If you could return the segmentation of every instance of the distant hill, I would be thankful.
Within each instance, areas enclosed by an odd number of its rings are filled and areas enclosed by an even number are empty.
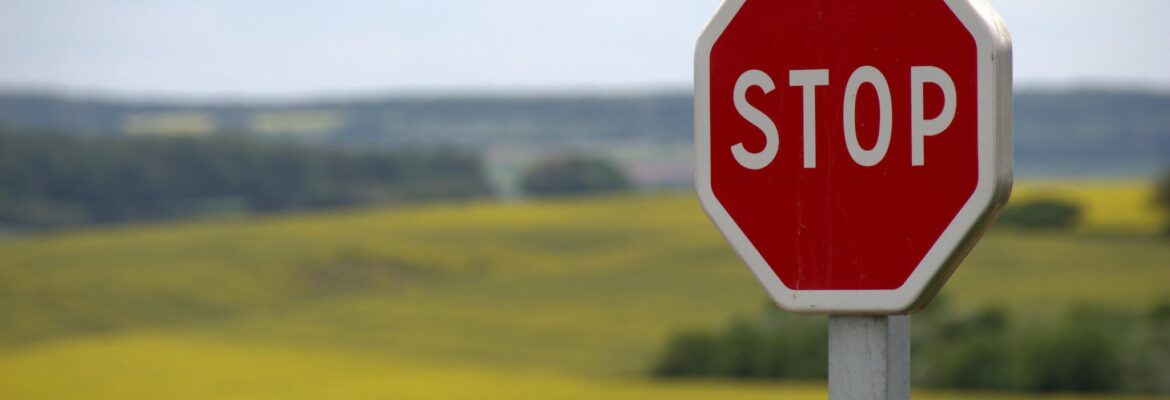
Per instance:
[[[1017,168],[1024,174],[1038,174],[1047,176],[1116,175],[1146,175],[1159,172],[1170,165],[1170,94],[1095,90],[1077,90],[1073,91],[1031,91],[1018,94],[1015,98],[1015,143]]]
[[[692,136],[692,104],[689,92],[671,93],[593,95],[397,97],[281,102],[192,102],[124,100],[108,97],[71,97],[41,94],[0,93],[0,125],[16,128],[32,128],[90,135],[194,135],[223,132],[361,147],[452,146],[487,151],[495,168],[507,174],[533,152],[568,149],[609,154],[625,163],[641,184],[687,184]],[[1151,176],[1170,165],[1170,94],[1098,89],[1020,90],[1015,96],[1016,170],[1022,176],[1068,177],[1085,176]]]
[[[609,139],[654,138],[665,140],[689,139],[692,113],[690,96],[679,93],[637,96],[425,97],[306,101],[287,103],[191,103],[156,101],[124,101],[111,98],[81,98],[31,94],[0,94],[0,124],[21,128],[36,128],[90,134],[163,135],[187,135],[227,132],[289,138],[310,138],[346,143],[393,145],[446,145],[480,147],[506,143],[539,144],[570,144]]]
[[[408,204],[417,202],[485,197],[491,194],[480,155],[448,149],[423,149],[368,151],[217,135],[204,137],[87,137],[27,132],[15,133],[0,127],[0,232],[9,228],[46,228],[209,215],[282,212],[375,204]]]

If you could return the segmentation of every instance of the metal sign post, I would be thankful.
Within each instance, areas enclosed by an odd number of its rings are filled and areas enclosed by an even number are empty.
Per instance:
[[[910,317],[905,315],[887,316],[860,316],[834,315],[829,317],[828,331],[829,361],[829,400],[909,400],[910,380]]]

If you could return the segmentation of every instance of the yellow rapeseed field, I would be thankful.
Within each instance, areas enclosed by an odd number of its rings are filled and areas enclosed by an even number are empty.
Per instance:
[[[373,357],[359,352],[334,349],[280,347],[213,341],[172,334],[144,333],[58,342],[0,358],[0,393],[7,399],[273,399],[412,399],[423,400],[504,399],[704,400],[715,399],[826,399],[826,386],[815,383],[746,383],[707,381],[661,382],[636,377],[600,379],[538,370],[516,370],[437,364],[425,361]],[[1108,395],[1027,395],[996,393],[972,393],[914,390],[914,399],[987,400],[1047,399],[1052,400],[1108,400],[1150,399],[1146,396]]]
[[[1040,199],[1052,199],[1069,201],[1082,206],[1084,212],[1082,230],[1125,234],[1132,233],[1154,233],[1160,231],[1166,218],[1166,212],[1157,208],[1153,201],[1154,189],[1148,182],[1139,180],[1054,180],[1034,182],[1026,182],[1016,185],[1013,191],[1012,201],[1016,203]]]
[[[671,382],[646,379],[644,372],[665,338],[679,329],[719,327],[734,316],[752,315],[767,306],[761,289],[686,193],[568,199],[510,204],[466,203],[110,227],[10,239],[0,243],[0,399],[275,398],[510,399],[685,399],[826,398],[820,383]],[[1017,199],[1057,195],[1086,205],[1086,226],[1075,232],[992,231],[954,276],[942,295],[961,308],[998,303],[1030,316],[1050,315],[1085,300],[1137,311],[1170,294],[1170,241],[1152,234],[1163,217],[1140,208],[1149,189],[1140,182],[1086,185],[1070,182],[1017,185]],[[922,391],[915,398],[981,399],[1037,397]],[[1114,396],[1046,398],[1124,398]]]

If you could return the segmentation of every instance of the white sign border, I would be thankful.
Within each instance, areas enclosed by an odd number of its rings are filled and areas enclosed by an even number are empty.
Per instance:
[[[784,285],[716,198],[711,185],[710,154],[710,56],[713,46],[746,0],[726,0],[704,30],[696,44],[694,89],[695,143],[696,154],[695,185],[703,209],[755,275],[773,300],[782,308],[792,312],[810,314],[908,314],[925,307],[994,220],[1010,194],[1012,183],[1012,81],[1011,40],[1002,19],[985,0],[944,0],[975,39],[978,56],[978,180],[975,191],[902,286],[891,290],[795,290]]]

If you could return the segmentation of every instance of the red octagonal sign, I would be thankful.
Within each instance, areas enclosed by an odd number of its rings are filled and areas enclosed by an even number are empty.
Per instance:
[[[798,313],[911,313],[926,304],[992,221],[1009,194],[1011,183],[1011,81],[1010,40],[999,18],[983,0],[899,0],[877,1],[835,0],[727,0],[697,42],[695,98],[697,163],[696,186],[704,209],[780,306]]]

